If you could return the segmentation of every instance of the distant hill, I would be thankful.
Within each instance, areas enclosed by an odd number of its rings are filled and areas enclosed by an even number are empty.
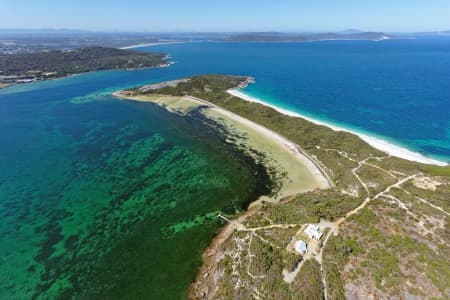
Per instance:
[[[381,32],[362,32],[351,30],[351,32],[337,33],[330,32],[328,33],[310,33],[298,34],[276,33],[248,33],[232,35],[222,38],[222,41],[236,41],[259,42],[299,42],[308,41],[331,40],[381,40],[391,38],[392,36],[388,34]]]
[[[348,29],[344,30],[337,33],[346,34],[352,34],[364,32],[365,31],[363,31],[356,29]]]
[[[0,29],[0,54],[12,54],[27,53],[56,50],[70,50],[88,47],[95,45],[105,47],[121,48],[132,45],[153,43],[162,42],[179,41],[180,39],[177,34],[163,33],[127,32],[101,32],[61,29],[42,29],[38,30],[20,29]]]
[[[433,36],[450,36],[450,31],[444,31],[409,33],[366,32],[356,29],[347,29],[342,31],[321,33],[315,32],[276,32],[272,31],[262,32],[151,32],[105,32],[68,29],[0,29],[0,54],[18,54],[57,50],[71,50],[95,45],[105,47],[121,48],[133,45],[180,41],[193,41],[268,42],[300,42],[324,40],[372,40],[376,41],[390,38],[398,39]]]

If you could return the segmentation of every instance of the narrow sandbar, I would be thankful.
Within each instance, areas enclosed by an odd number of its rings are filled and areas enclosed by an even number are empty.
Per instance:
[[[151,102],[156,104],[166,109],[171,112],[180,114],[184,115],[189,113],[193,110],[201,106],[202,104],[186,97],[181,97],[161,95],[153,95],[149,96],[145,95],[138,95],[132,96],[124,94],[121,92],[114,92],[113,96],[124,99],[132,100],[142,102]]]

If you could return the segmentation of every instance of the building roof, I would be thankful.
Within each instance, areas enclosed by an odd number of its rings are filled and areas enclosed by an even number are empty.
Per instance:
[[[313,238],[317,239],[317,240],[321,238],[323,234],[320,230],[320,228],[316,225],[312,224],[308,224],[308,225],[305,231],[305,234],[308,235],[309,238]]]
[[[307,251],[307,245],[304,241],[300,240],[298,240],[295,244],[295,246],[294,247],[297,252],[303,254]]]

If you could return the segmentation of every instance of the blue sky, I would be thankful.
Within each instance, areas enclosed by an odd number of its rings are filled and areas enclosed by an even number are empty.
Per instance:
[[[227,0],[129,0],[125,1],[103,0],[0,0],[0,28],[66,28],[100,30],[143,31],[316,31],[339,30],[354,28],[365,30],[396,31],[450,30],[450,0],[379,0],[375,1],[355,0]]]

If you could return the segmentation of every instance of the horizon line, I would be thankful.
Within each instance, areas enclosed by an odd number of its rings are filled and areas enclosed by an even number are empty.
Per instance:
[[[384,33],[409,33],[448,32],[450,29],[420,30],[414,30],[410,31],[402,30],[369,30],[354,28],[327,30],[302,30],[298,29],[286,30],[213,30],[167,30],[161,31],[139,30],[131,30],[109,29],[105,30],[97,29],[63,28],[65,27],[57,28],[31,28],[9,27],[0,27],[0,31],[59,31],[61,32],[66,31],[90,33],[140,33],[151,34],[186,33],[184,34],[193,33],[199,34],[212,33],[220,34],[229,33],[273,33],[271,34],[280,33],[295,33],[299,34],[314,33],[343,33],[347,32],[354,33],[377,32]]]

